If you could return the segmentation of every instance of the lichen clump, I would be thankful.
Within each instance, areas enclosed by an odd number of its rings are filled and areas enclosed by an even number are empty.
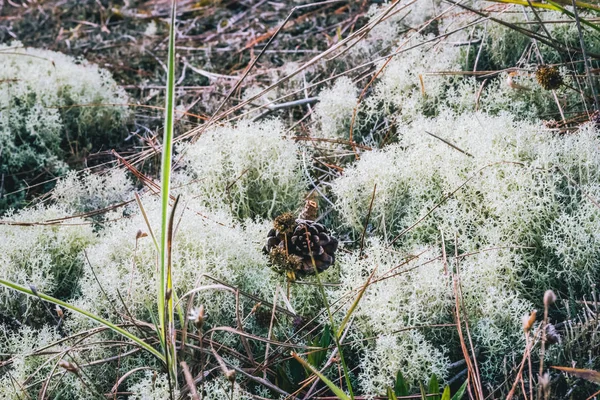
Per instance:
[[[565,365],[581,353],[579,364],[597,365],[596,350],[579,338],[570,342],[569,352],[560,346],[576,333],[576,313],[600,280],[600,211],[594,199],[600,198],[600,133],[597,115],[565,135],[543,123],[542,115],[560,115],[554,96],[577,109],[586,98],[565,88],[573,77],[552,67],[540,66],[537,86],[531,73],[518,76],[528,91],[507,84],[508,72],[482,78],[447,72],[522,68],[521,55],[534,58],[530,40],[498,25],[474,25],[456,35],[454,45],[430,37],[471,24],[452,13],[422,31],[406,28],[426,23],[437,3],[415,3],[413,8],[392,14],[355,46],[334,59],[340,63],[355,61],[393,47],[402,53],[379,60],[371,87],[358,99],[358,90],[365,80],[342,77],[319,93],[320,102],[305,130],[278,119],[239,120],[209,127],[194,143],[180,143],[172,193],[187,200],[176,210],[172,252],[173,286],[189,305],[176,329],[190,328],[183,356],[199,356],[215,371],[203,377],[204,398],[273,398],[273,392],[258,381],[250,385],[239,371],[253,371],[270,351],[264,380],[296,391],[308,376],[300,365],[297,382],[291,382],[293,366],[283,352],[317,342],[325,324],[347,321],[343,335],[344,349],[356,395],[373,398],[387,392],[399,370],[415,390],[434,373],[443,383],[462,373],[464,356],[456,325],[457,303],[476,356],[485,389],[501,397],[523,358],[528,334],[539,328],[540,306],[553,307],[552,323],[545,328],[548,364]],[[157,251],[151,234],[158,232],[162,206],[154,193],[141,191],[121,170],[100,175],[71,173],[61,180],[45,204],[7,215],[6,222],[20,226],[0,225],[1,277],[46,292],[135,331],[126,321],[153,321],[156,315]],[[127,371],[153,367],[157,372],[141,372],[123,385],[137,399],[167,398],[169,382],[158,361],[141,351],[122,356],[121,348],[96,343],[115,343],[116,335],[104,331],[75,347],[66,341],[35,357],[24,357],[30,346],[49,344],[63,336],[41,303],[3,289],[0,293],[1,339],[14,356],[8,374],[0,375],[0,397],[15,398],[12,379],[30,382],[31,394],[38,393],[56,353],[67,351],[72,358],[110,360],[89,373],[104,393]],[[67,332],[80,332],[97,327],[92,320],[65,310],[60,326]],[[73,374],[65,374],[65,398],[85,398],[86,390]],[[102,221],[80,216],[61,224],[65,217],[106,208]],[[317,193],[298,218],[286,210],[297,210],[307,190]],[[540,54],[551,64],[557,53],[538,42]],[[328,146],[302,144],[307,132]],[[319,366],[334,381],[339,383],[338,369]],[[142,326],[153,344],[154,326],[149,322]],[[565,32],[553,25],[547,28],[564,40]],[[317,203],[327,206],[317,222]],[[374,7],[368,16],[376,19],[382,9]],[[138,194],[144,207],[131,205]],[[529,71],[542,60],[529,59]],[[505,17],[524,22],[519,13]],[[283,273],[289,291],[281,290]]]
[[[25,198],[26,191],[18,191],[24,186],[42,182],[46,179],[65,174],[70,165],[81,166],[85,157],[91,152],[103,148],[112,148],[120,146],[127,132],[123,125],[129,116],[125,91],[117,85],[108,72],[88,62],[59,53],[40,49],[25,48],[18,42],[9,45],[0,45],[0,147],[2,154],[0,172],[4,177],[0,202],[0,211],[12,206],[22,206]],[[48,189],[52,185],[45,185],[42,189]]]
[[[285,137],[284,128],[281,122],[276,120],[270,120],[260,123],[243,121],[234,126],[223,126],[212,129],[205,133],[191,146],[181,146],[178,151],[184,155],[183,161],[187,169],[176,178],[185,186],[190,196],[195,196],[197,201],[210,208],[229,210],[240,219],[260,217],[267,218],[285,211],[290,203],[294,209],[300,201],[305,183],[305,177],[302,171],[299,147],[291,138]]]

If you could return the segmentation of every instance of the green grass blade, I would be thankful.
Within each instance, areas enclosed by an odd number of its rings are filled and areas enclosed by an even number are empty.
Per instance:
[[[434,396],[429,396],[429,400],[440,400],[440,396],[439,383],[436,375],[432,373],[432,375],[429,382],[428,389],[428,394]]]
[[[340,361],[350,396],[350,400],[354,400],[354,396],[350,378],[348,368],[344,357],[343,350],[340,343],[340,336],[334,334],[333,336],[340,359]],[[320,279],[320,275],[317,268],[313,258],[311,256],[312,263],[317,281],[318,287],[327,311],[331,328],[335,332],[335,328],[333,316],[324,288]]]
[[[172,154],[174,131],[175,83],[175,34],[176,0],[171,0],[171,17],[169,35],[166,94],[165,99],[165,118],[161,167],[161,230],[160,253],[160,264],[157,294],[157,301],[160,327],[166,347],[165,358],[171,381],[176,382],[176,366],[175,358],[176,354],[175,341],[168,337],[174,330],[173,322],[174,318],[173,309],[173,292],[169,259],[170,238],[169,233],[169,208],[172,160]]]
[[[561,12],[570,17],[574,19],[576,19],[576,17],[574,13],[568,10],[556,2],[551,0],[548,0],[548,3],[556,7]],[[583,18],[579,17],[580,22],[585,25],[599,32],[600,32],[600,26],[597,25]]]
[[[174,27],[176,7],[176,2],[172,1],[171,19],[169,39],[169,50],[167,68],[166,102],[165,107],[165,120],[162,151],[161,170],[161,230],[160,253],[160,270],[158,294],[159,319],[161,326],[165,323],[162,313],[165,308],[166,274],[167,269],[169,204],[170,196],[170,184],[172,161],[173,134],[174,122],[174,101],[175,73],[174,69],[175,49]]]
[[[294,351],[290,354],[308,370],[315,375],[328,386],[331,391],[341,400],[350,400],[350,398],[345,392],[326,377],[322,373],[296,354]]]
[[[0,285],[4,286],[19,292],[56,304],[64,308],[83,315],[103,325],[117,333],[131,340],[150,353],[155,356],[160,360],[164,362],[165,360],[164,356],[158,351],[138,337],[110,322],[87,311],[55,298],[22,286],[12,282],[0,279]]]
[[[420,381],[419,386],[420,384],[420,389],[421,399],[423,400],[427,400],[427,394],[424,387],[422,383]]]
[[[545,3],[534,1],[529,2],[526,0],[488,0],[488,1],[507,4],[511,4],[524,6],[550,10],[559,11],[565,8],[555,3],[562,3],[559,1],[555,2],[549,1]],[[576,1],[576,5],[580,8],[595,11],[600,11],[600,6],[593,4],[585,2],[580,1]],[[570,5],[570,2],[563,4]]]
[[[537,8],[547,9],[556,11],[559,9],[554,6],[550,4],[537,2],[532,1],[530,4],[527,0],[487,0],[489,1],[498,3],[511,4],[525,6],[531,6]]]
[[[409,390],[408,385],[403,376],[402,372],[399,370],[397,374],[395,383],[394,387],[394,391],[397,396],[409,396]]]
[[[376,271],[376,267],[372,272],[363,286],[359,292],[357,297],[346,314],[343,320],[338,329],[337,333],[337,337],[340,338],[345,328],[353,313],[356,309],[366,290],[370,284],[373,277]]]
[[[448,386],[447,385],[444,389],[443,393],[441,397],[441,400],[451,400],[451,396],[450,387]]]
[[[398,400],[396,394],[395,394],[393,389],[392,388],[388,386],[387,389],[387,394],[388,400]]]
[[[461,400],[465,394],[468,382],[468,380],[466,380],[456,393],[452,396],[451,400]]]

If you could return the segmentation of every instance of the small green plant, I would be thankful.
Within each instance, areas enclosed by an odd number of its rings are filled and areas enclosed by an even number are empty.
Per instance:
[[[311,345],[314,347],[319,347],[323,349],[309,353],[307,356],[307,360],[309,364],[316,368],[320,368],[324,361],[327,354],[327,350],[330,346],[332,342],[332,333],[329,325],[325,325],[321,334],[320,338],[316,338],[312,341]]]
[[[440,390],[439,383],[436,375],[432,374],[429,381],[427,392],[421,383],[420,385],[420,393],[423,399],[424,400],[428,399],[437,400],[461,400],[463,397],[468,383],[466,380],[453,396],[451,396],[450,386],[445,386],[443,391],[441,393]],[[393,387],[388,385],[387,390],[387,394],[388,400],[396,400],[400,397],[406,397],[411,396],[409,386],[402,375],[401,371],[398,371]]]

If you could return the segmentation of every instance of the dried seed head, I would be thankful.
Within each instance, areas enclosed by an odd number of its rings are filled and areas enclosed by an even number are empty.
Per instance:
[[[546,342],[548,345],[559,344],[561,341],[561,337],[556,328],[553,324],[547,324],[545,330],[546,330],[545,334]]]
[[[277,270],[283,272],[292,272],[300,270],[302,265],[302,260],[299,256],[292,254],[288,254],[283,247],[274,247],[269,254],[271,265]]]
[[[547,308],[555,302],[557,298],[555,293],[551,290],[547,290],[544,295],[543,302],[544,302],[544,306]]]
[[[136,240],[140,239],[141,238],[146,237],[149,235],[141,230],[138,230],[136,234]]]
[[[539,377],[539,383],[541,387],[545,390],[547,389],[550,383],[550,376],[548,372],[547,372],[540,376]]]
[[[274,228],[280,233],[290,233],[294,230],[296,223],[296,219],[293,214],[288,212],[280,215],[274,219]]]
[[[262,304],[262,302],[259,302],[255,304],[251,310],[250,314],[253,314],[257,312],[260,308]]]
[[[523,328],[524,332],[529,332],[535,322],[537,314],[537,310],[533,310],[529,316],[525,314],[522,318]]]
[[[547,90],[551,90],[558,89],[563,83],[563,79],[557,67],[552,67],[543,65],[538,67],[535,73],[536,78],[538,82],[543,88]]]
[[[225,376],[228,381],[233,384],[235,382],[236,376],[236,371],[234,370],[228,370],[225,372]]]
[[[305,204],[303,209],[299,215],[299,219],[302,219],[311,221],[315,221],[317,217],[318,209],[318,203],[315,201],[311,199],[306,199]]]
[[[188,320],[192,321],[196,327],[198,331],[200,331],[206,319],[206,315],[205,313],[204,306],[200,304],[200,307],[192,309],[189,314],[188,316]]]
[[[74,364],[68,361],[64,360],[60,360],[58,364],[60,367],[71,373],[78,374],[79,372],[79,368]]]
[[[61,307],[57,304],[56,306],[55,304],[55,310],[59,318],[62,319],[64,315],[64,313]]]

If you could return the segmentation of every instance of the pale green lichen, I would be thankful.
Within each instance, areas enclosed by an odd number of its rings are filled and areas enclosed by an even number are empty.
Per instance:
[[[79,163],[90,151],[118,145],[124,138],[123,124],[128,116],[127,97],[123,89],[117,85],[108,72],[88,62],[59,53],[40,49],[24,48],[19,42],[0,46],[0,148],[2,152],[0,171],[5,178],[3,182],[3,195],[21,189],[24,181],[31,184],[41,182],[39,175],[45,169],[55,176],[66,173],[68,163]],[[0,208],[5,209],[9,206],[21,205],[26,192],[19,192],[0,200]],[[14,180],[13,176],[19,176],[19,180]]]
[[[299,207],[304,190],[305,180],[300,157],[299,147],[291,137],[286,137],[283,125],[278,120],[270,120],[260,123],[243,121],[234,126],[223,126],[212,129],[205,133],[192,146],[179,148],[180,153],[184,156],[183,161],[188,170],[178,178],[183,191],[194,197],[205,206],[216,209],[225,207],[241,219],[260,217],[271,217]]]
[[[32,284],[38,291],[64,299],[67,299],[77,293],[78,281],[83,269],[83,250],[95,240],[91,226],[79,218],[69,220],[74,226],[62,227],[55,225],[17,226],[21,223],[27,224],[46,221],[67,216],[69,211],[64,208],[55,206],[47,208],[31,208],[5,218],[16,226],[0,225],[0,259],[3,266],[0,270],[0,277],[27,287]],[[0,292],[1,314],[7,317],[29,322],[35,326],[44,321],[49,321],[51,317],[39,300],[19,294],[3,287]]]

